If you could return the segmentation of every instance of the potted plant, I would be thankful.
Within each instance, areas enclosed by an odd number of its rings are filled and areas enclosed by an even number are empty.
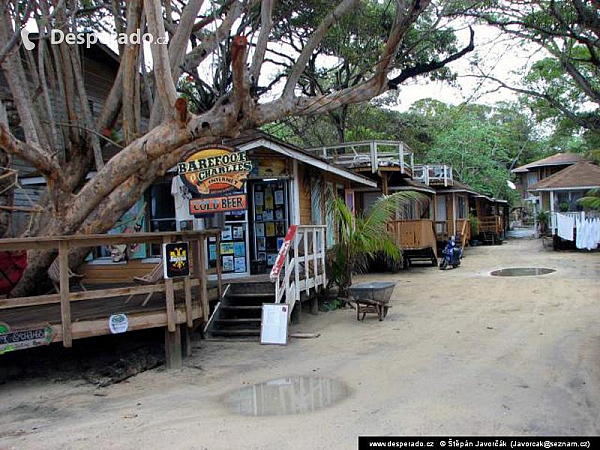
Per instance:
[[[539,227],[540,235],[543,236],[546,234],[548,226],[548,222],[550,217],[550,215],[548,211],[544,211],[542,210],[537,213],[536,217],[537,223],[538,221]]]

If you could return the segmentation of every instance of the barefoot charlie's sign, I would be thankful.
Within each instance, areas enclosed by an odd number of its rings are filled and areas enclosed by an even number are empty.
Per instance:
[[[224,211],[242,210],[246,209],[246,195],[242,193],[245,181],[253,167],[245,152],[236,152],[231,148],[219,145],[205,147],[188,155],[184,160],[178,164],[178,174],[196,198],[190,199],[190,214],[205,214]]]

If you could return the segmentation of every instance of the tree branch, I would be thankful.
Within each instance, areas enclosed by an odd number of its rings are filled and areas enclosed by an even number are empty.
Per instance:
[[[388,85],[390,89],[395,89],[406,80],[422,74],[431,72],[443,68],[449,63],[454,61],[462,57],[468,53],[474,50],[474,30],[470,27],[470,39],[469,44],[460,51],[440,61],[432,61],[425,64],[421,64],[405,69],[396,77],[388,81]]]
[[[270,33],[273,25],[272,20],[272,13],[275,1],[276,0],[262,0],[261,5],[261,29],[254,52],[250,72],[252,78],[254,83],[258,85],[258,80],[260,76],[260,72],[267,48]]]
[[[149,31],[154,37],[154,41],[151,45],[152,51],[156,85],[159,97],[164,109],[171,120],[175,118],[174,114],[168,114],[173,110],[177,98],[177,94],[174,82],[171,74],[169,57],[167,45],[157,43],[159,39],[166,40],[166,34],[162,17],[160,0],[144,0],[145,9]]]
[[[291,99],[293,96],[295,87],[307,64],[314,51],[333,25],[358,4],[358,0],[343,0],[340,4],[323,19],[317,28],[312,34],[299,56],[286,83],[283,91],[282,98]]]

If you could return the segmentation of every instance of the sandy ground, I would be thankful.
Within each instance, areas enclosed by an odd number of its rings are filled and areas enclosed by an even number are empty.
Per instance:
[[[444,272],[424,267],[397,274],[370,275],[359,279],[381,279],[398,281],[389,315],[383,323],[371,316],[359,323],[349,309],[311,316],[305,314],[297,330],[321,333],[318,339],[294,340],[286,347],[266,346],[245,342],[197,342],[193,357],[185,360],[185,369],[167,372],[158,368],[107,388],[96,388],[82,381],[54,382],[40,380],[23,383],[11,382],[0,387],[0,448],[29,449],[87,448],[262,449],[357,449],[357,435],[470,435],[474,434],[563,435],[600,434],[600,326],[598,319],[600,298],[600,254],[558,253],[543,249],[540,240],[512,240],[502,246],[469,248],[461,268]],[[230,390],[276,378],[295,375],[317,375],[341,380],[349,386],[349,396],[334,406],[307,414],[270,417],[235,416],[224,407],[222,399]],[[503,278],[489,277],[489,271],[505,267],[531,267],[554,267],[558,272],[540,277]]]

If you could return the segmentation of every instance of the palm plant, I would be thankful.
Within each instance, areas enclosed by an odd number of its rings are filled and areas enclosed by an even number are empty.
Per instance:
[[[600,210],[600,188],[593,188],[587,192],[587,195],[578,200],[578,204],[586,208],[596,210]]]
[[[339,297],[348,298],[348,290],[352,283],[352,274],[366,271],[369,262],[379,253],[396,262],[400,261],[402,253],[396,242],[394,235],[388,231],[387,223],[399,209],[406,208],[409,204],[423,201],[427,197],[415,192],[398,192],[391,195],[383,195],[372,205],[368,213],[354,215],[342,198],[334,195],[328,203],[328,211],[337,227],[337,242],[330,251],[327,259],[330,281],[336,283],[339,288]]]

